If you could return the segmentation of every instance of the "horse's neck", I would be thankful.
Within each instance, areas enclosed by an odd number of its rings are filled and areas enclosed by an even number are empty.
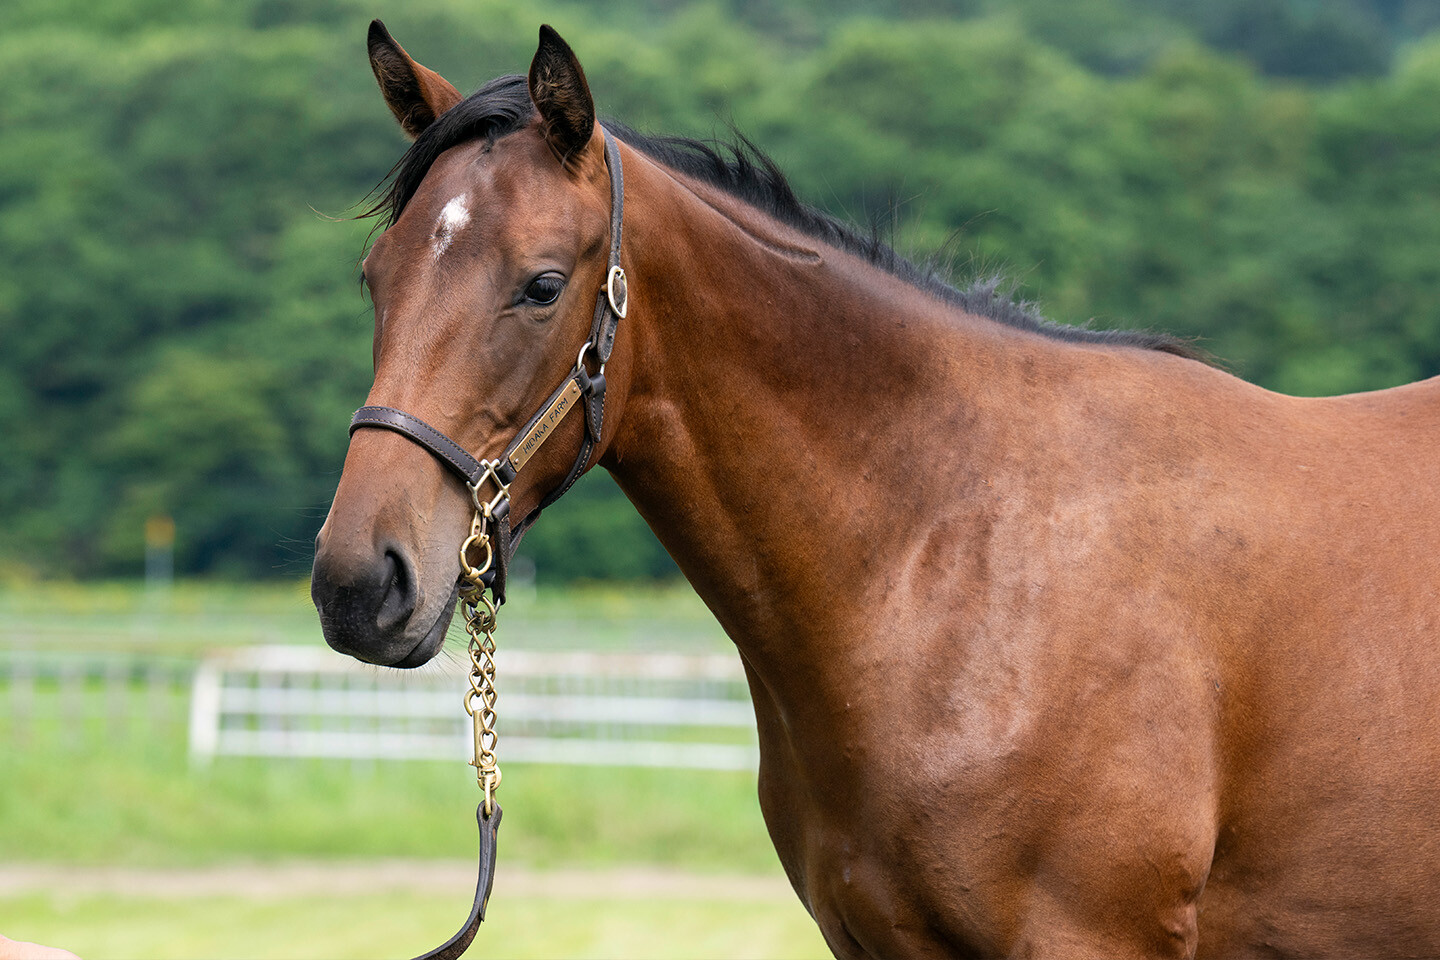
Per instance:
[[[963,317],[892,275],[771,221],[736,202],[643,163],[627,163],[627,255],[636,295],[632,327],[631,386],[607,466],[754,667],[774,669],[807,659],[801,646],[820,642],[831,662],[856,638],[835,634],[866,596],[885,589],[915,532],[908,521],[927,487],[966,488],[978,400],[966,394],[979,375],[992,393],[1008,367],[1006,334],[989,321]]]

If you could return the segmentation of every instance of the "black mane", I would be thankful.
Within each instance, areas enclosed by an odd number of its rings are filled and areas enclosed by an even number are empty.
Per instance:
[[[899,254],[875,233],[869,235],[799,200],[775,162],[741,134],[733,143],[714,145],[690,138],[646,136],[618,122],[606,121],[605,126],[625,143],[671,169],[714,186],[815,239],[858,256],[944,302],[1007,325],[1063,341],[1133,346],[1206,361],[1208,355],[1188,340],[1163,333],[1137,330],[1099,330],[1057,323],[1043,317],[1034,303],[1013,299],[999,276],[979,279],[963,289],[950,285],[935,268],[918,266]],[[497,140],[526,126],[535,114],[525,77],[510,74],[491,81],[444,114],[418,137],[377,190],[384,190],[366,216],[381,215],[387,227],[397,220],[436,159],[449,148],[477,139]]]

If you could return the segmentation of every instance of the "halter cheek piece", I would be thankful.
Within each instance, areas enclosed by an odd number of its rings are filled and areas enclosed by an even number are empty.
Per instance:
[[[616,140],[602,128],[611,189],[610,245],[606,281],[598,293],[589,338],[580,349],[574,368],[497,460],[479,460],[453,440],[412,414],[386,406],[365,406],[356,411],[349,426],[350,433],[367,426],[399,432],[431,452],[466,484],[477,510],[492,522],[496,540],[493,563],[483,577],[498,602],[504,602],[507,568],[515,547],[510,520],[510,488],[520,471],[568,413],[578,405],[585,408],[585,431],[577,457],[563,482],[544,497],[539,506],[517,526],[521,534],[542,510],[563,495],[586,469],[602,434],[606,383],[603,370],[612,351],[618,324],[627,312],[626,275],[620,264],[624,190],[621,159]],[[586,354],[592,354],[599,365],[594,375],[586,370]],[[487,497],[486,483],[493,483],[496,493]]]
[[[497,460],[478,460],[458,443],[412,414],[387,406],[365,406],[356,411],[350,425],[350,433],[366,427],[397,431],[431,452],[464,482],[476,509],[476,528],[482,520],[490,526],[495,542],[478,578],[500,604],[504,601],[507,566],[514,549],[510,520],[510,487],[522,469],[569,412],[579,405],[585,408],[585,430],[578,454],[563,482],[544,497],[538,507],[518,525],[521,532],[546,507],[563,495],[585,470],[602,435],[605,393],[604,367],[612,351],[618,323],[627,313],[626,277],[620,263],[623,210],[623,172],[617,142],[602,128],[611,188],[610,246],[605,284],[598,293],[589,338],[579,350],[574,368]],[[502,813],[498,803],[491,805],[491,791],[498,782],[498,778],[486,787],[486,800],[476,809],[480,836],[478,877],[472,909],[463,927],[445,943],[414,960],[454,960],[466,951],[482,922],[493,882],[498,828]],[[476,766],[480,767],[481,737],[478,712],[476,730]],[[592,354],[598,366],[593,375],[586,368],[586,354]],[[475,635],[472,631],[471,656],[476,669]],[[489,629],[493,629],[494,606],[489,606]],[[472,692],[480,692],[472,671]],[[495,493],[490,496],[486,484],[493,484]]]

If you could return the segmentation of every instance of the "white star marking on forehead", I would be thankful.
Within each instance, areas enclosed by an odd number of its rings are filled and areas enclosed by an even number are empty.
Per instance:
[[[457,233],[471,220],[467,204],[468,196],[463,194],[450,200],[441,211],[435,227],[433,246],[433,257],[437,260],[447,251]]]

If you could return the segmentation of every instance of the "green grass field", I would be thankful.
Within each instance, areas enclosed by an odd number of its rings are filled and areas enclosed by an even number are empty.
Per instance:
[[[220,758],[207,768],[193,767],[186,756],[183,689],[156,692],[153,717],[122,731],[103,713],[78,720],[58,702],[26,719],[0,713],[4,761],[0,785],[0,864],[120,865],[133,868],[278,863],[303,858],[362,864],[377,858],[471,858],[475,844],[473,771],[461,762],[367,762]],[[502,863],[530,870],[656,865],[693,872],[781,875],[758,808],[753,773],[515,765],[505,767]],[[313,956],[394,956],[432,946],[463,918],[469,891],[449,897],[403,892],[385,896],[160,899],[36,888],[0,896],[0,931],[11,937],[58,943],[88,957]],[[148,652],[172,658],[194,657],[206,649],[253,642],[323,643],[302,585],[181,585],[158,597],[132,585],[28,585],[0,590],[0,649]],[[551,898],[530,893],[507,900],[498,886],[480,955],[527,957],[592,956],[816,956],[824,949],[800,903],[780,883],[773,902]],[[504,609],[499,642],[532,648],[724,650],[728,642],[692,593],[678,587],[626,592],[596,588],[520,598]]]
[[[175,901],[132,897],[51,895],[0,899],[0,916],[14,937],[63,946],[90,960],[193,960],[197,958],[314,958],[320,960],[408,957],[434,947],[455,931],[469,906],[463,894],[448,899],[404,893],[380,896],[255,898],[211,897]],[[810,919],[796,901],[769,903],[615,899],[505,898],[502,885],[492,897],[488,917],[470,950],[470,956],[557,960],[561,958],[771,958],[812,958],[829,956]]]
[[[186,757],[186,688],[140,694],[169,700],[153,715],[123,731],[95,697],[85,703],[90,716],[80,718],[56,690],[28,721],[0,714],[6,771],[0,786],[0,860],[192,865],[226,858],[463,856],[473,843],[471,812],[478,798],[471,768],[460,762],[367,762],[222,758],[206,769],[193,768]],[[527,863],[665,863],[712,869],[769,869],[775,862],[759,813],[752,773],[517,765],[507,767],[504,785],[507,854]],[[254,642],[323,643],[303,585],[180,585],[159,599],[135,585],[34,584],[0,591],[0,646],[47,650],[143,650],[173,658],[197,655],[205,649]],[[593,589],[548,593],[506,605],[498,641],[518,647],[651,648],[720,649],[728,642],[688,588],[671,587],[637,591]]]

